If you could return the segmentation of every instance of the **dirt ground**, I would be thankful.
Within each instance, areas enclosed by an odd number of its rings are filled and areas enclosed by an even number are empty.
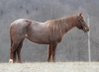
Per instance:
[[[35,62],[33,63],[20,63],[22,64],[17,63],[13,64],[7,63],[0,63],[0,72],[99,72],[99,62],[58,62],[52,63],[42,62],[38,63],[40,62]]]

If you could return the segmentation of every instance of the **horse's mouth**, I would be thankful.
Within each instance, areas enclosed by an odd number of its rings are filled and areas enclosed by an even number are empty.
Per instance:
[[[84,26],[84,30],[83,28],[84,32],[88,32],[89,30],[89,28],[85,27]]]

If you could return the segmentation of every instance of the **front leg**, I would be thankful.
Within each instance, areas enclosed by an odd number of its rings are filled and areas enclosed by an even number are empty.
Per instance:
[[[51,62],[51,59],[54,63],[55,61],[55,55],[57,44],[58,43],[53,43],[49,45],[49,51],[48,62]]]
[[[57,44],[56,43],[52,45],[52,61],[55,62],[55,60],[56,50]]]
[[[48,58],[48,62],[52,61],[51,60],[52,48],[50,43],[49,48],[49,53]]]

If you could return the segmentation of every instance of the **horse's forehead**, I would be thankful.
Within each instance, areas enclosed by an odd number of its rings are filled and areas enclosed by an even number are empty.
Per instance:
[[[79,16],[80,20],[83,20],[84,17],[83,16]]]

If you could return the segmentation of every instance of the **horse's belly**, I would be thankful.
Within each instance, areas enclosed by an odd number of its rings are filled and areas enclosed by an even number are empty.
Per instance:
[[[41,24],[35,23],[37,24],[32,24],[31,27],[31,29],[28,34],[28,39],[32,41],[33,42],[39,43],[42,44],[48,44],[49,42],[49,36],[50,32],[49,34],[49,29],[47,25],[48,24],[43,24],[39,23]]]
[[[49,44],[49,36],[45,34],[39,33],[32,33],[32,35],[27,37],[30,41],[41,44]]]
[[[35,38],[28,38],[29,40],[35,43],[44,44],[49,44],[50,42],[46,39],[37,38],[33,37]]]

